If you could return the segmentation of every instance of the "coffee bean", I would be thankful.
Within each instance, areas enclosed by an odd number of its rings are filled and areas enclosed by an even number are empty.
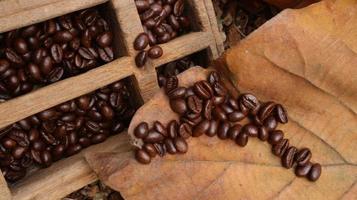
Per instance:
[[[134,49],[140,51],[140,50],[144,50],[147,46],[149,43],[149,39],[147,34],[145,33],[140,33],[136,38],[134,41]]]
[[[233,98],[229,98],[227,102],[228,102],[228,105],[236,111],[239,111],[240,107],[239,109],[239,105],[237,101]]]
[[[213,104],[216,105],[220,105],[224,103],[226,99],[225,95],[224,97],[218,97],[216,96],[212,98]]]
[[[170,99],[174,99],[181,98],[185,97],[186,93],[186,88],[184,87],[178,87],[172,90],[167,94]],[[188,103],[188,108],[190,105],[188,101]]]
[[[146,51],[142,51],[138,53],[135,58],[135,62],[137,67],[139,67],[139,68],[144,66],[147,60],[147,53]]]
[[[0,75],[5,72],[10,68],[10,63],[5,59],[0,59]]]
[[[184,6],[184,1],[182,0],[177,0],[175,4],[174,3],[174,8],[173,12],[175,16],[181,16],[183,14]]]
[[[16,52],[9,48],[8,47],[5,51],[6,58],[11,62],[17,65],[15,66],[17,67],[22,66],[24,63],[23,59],[19,56]],[[20,66],[17,66],[18,65]]]
[[[107,47],[103,48],[99,48],[97,49],[100,59],[107,63],[113,60],[114,59],[114,55],[113,48],[111,47]]]
[[[42,163],[45,167],[49,167],[52,163],[52,157],[50,152],[48,151],[42,151],[40,155],[42,162]]]
[[[15,147],[12,151],[12,154],[15,159],[19,159],[26,153],[27,149],[24,147],[18,146],[19,147]]]
[[[172,139],[170,138],[166,138],[164,141],[165,146],[168,153],[171,154],[176,154],[177,152],[177,150],[174,144]]]
[[[152,144],[144,144],[142,149],[152,158],[156,156],[157,152],[154,145]]]
[[[52,152],[52,156],[54,160],[58,160],[59,159],[63,156],[65,149],[64,145],[60,144],[56,146],[55,146],[52,151],[51,154]]]
[[[312,156],[310,149],[306,148],[303,148],[299,150],[295,156],[295,160],[297,164],[297,165],[302,166],[308,164]]]
[[[222,108],[218,106],[219,107],[215,107],[212,113],[213,115],[216,119],[224,121],[227,120],[227,117],[225,113]]]
[[[98,134],[94,136],[91,138],[91,143],[96,144],[100,143],[106,140],[107,138],[108,137],[104,134]]]
[[[240,106],[241,110],[246,109],[250,110],[248,111],[252,111],[254,110],[258,107],[259,107],[260,104],[258,100],[254,95],[248,93],[246,94],[241,95],[240,100]]]
[[[14,43],[14,47],[17,52],[17,53],[22,54],[24,54],[28,52],[29,51],[28,48],[26,41],[22,38],[18,38],[16,39],[15,39]]]
[[[272,145],[277,144],[283,139],[284,135],[284,133],[280,130],[276,130],[272,132],[269,135],[268,141],[270,145],[271,143]]]
[[[47,75],[52,71],[53,67],[53,61],[51,57],[50,56],[46,56],[46,57],[42,59],[40,67],[40,72],[41,70],[42,74]]]
[[[206,134],[210,127],[210,121],[206,119],[202,121],[199,124],[193,128],[192,136],[194,137],[198,137],[204,134]]]
[[[153,129],[162,135],[166,137],[167,135],[168,137],[168,134],[165,127],[164,126],[161,122],[157,121],[155,121],[153,125]]]
[[[3,147],[8,148],[6,149],[11,149],[16,147],[17,144],[15,143],[17,142],[9,138],[4,138],[6,139],[3,139],[2,143]]]
[[[170,106],[173,111],[181,115],[185,114],[188,109],[186,103],[184,99],[171,99],[170,102]]]
[[[149,9],[150,7],[150,5],[148,1],[146,0],[136,0],[135,2],[136,8],[137,8],[139,13],[141,13]]]
[[[175,137],[173,141],[175,148],[176,148],[178,153],[182,153],[182,154],[187,152],[188,150],[188,145],[184,138],[180,137],[176,137],[176,139]]]
[[[277,126],[277,122],[274,116],[270,116],[272,117],[268,117],[264,122],[264,125],[267,129],[269,132],[275,130],[275,129]]]
[[[246,146],[248,142],[248,134],[244,133],[246,132],[241,131],[238,135],[235,140],[236,144],[242,147]]]
[[[210,120],[211,120],[212,116],[213,102],[212,100],[206,100],[203,105],[203,113],[202,113],[204,118]]]
[[[228,132],[228,137],[233,140],[235,141],[242,129],[242,126],[240,124],[236,124],[230,128]]]
[[[287,139],[283,139],[281,140],[277,143],[278,144],[273,145],[272,150],[273,154],[277,156],[282,157],[287,150],[288,150],[289,146],[289,140]]]
[[[253,124],[246,124],[243,128],[243,132],[244,132],[251,137],[257,137],[258,135],[258,131],[259,133],[258,127],[257,127]]]
[[[258,129],[258,138],[263,141],[267,141],[268,140],[269,134],[267,130],[264,126],[260,126]]]
[[[146,122],[142,122],[135,128],[134,133],[134,135],[138,138],[144,139],[142,138],[144,138],[148,135],[149,129],[148,124]]]
[[[260,121],[263,121],[270,116],[271,116],[274,109],[276,105],[274,102],[267,102],[263,104],[259,110],[258,113]]]
[[[238,111],[235,111],[233,112],[228,115],[228,120],[231,122],[238,122],[244,119],[245,117],[245,116],[242,112]]]
[[[196,83],[195,83],[193,88],[195,93],[201,98],[207,100],[205,99],[209,99],[211,98],[213,94],[213,90],[212,88],[207,81],[200,81]]]
[[[24,131],[16,129],[11,130],[7,135],[7,137],[8,137],[13,140],[16,141],[17,144],[23,147],[28,147],[30,144],[30,142],[27,135]]]
[[[136,160],[141,163],[144,164],[149,164],[151,162],[151,158],[149,154],[143,150],[139,149],[137,149],[135,155]]]
[[[187,105],[188,109],[194,113],[201,113],[202,109],[202,102],[196,95],[192,95],[187,98]]]
[[[157,153],[160,157],[163,157],[166,153],[166,149],[165,145],[159,144],[160,143],[157,143],[153,144]]]
[[[321,165],[318,163],[314,163],[316,164],[313,164],[308,174],[308,176],[307,176],[310,181],[314,181],[318,180],[321,174],[322,168],[321,170]]]
[[[73,34],[72,36],[71,32],[67,31],[61,31],[57,32],[54,36],[54,40],[59,43],[66,43],[72,40],[73,38]]]
[[[64,71],[63,68],[59,67],[56,67],[52,69],[48,76],[48,81],[52,83],[59,81],[63,76],[64,75]]]
[[[42,140],[35,140],[37,141],[33,141],[32,144],[32,148],[35,150],[39,151],[43,151],[45,149],[46,145]]]
[[[219,96],[225,96],[227,93],[227,89],[219,82],[217,82],[213,84],[213,89],[215,94]]]
[[[304,164],[306,165],[296,166],[295,171],[295,175],[299,177],[306,177],[311,169],[312,165],[312,163],[308,162],[309,163]]]
[[[228,134],[229,128],[230,130],[230,126],[229,122],[225,121],[222,121],[219,125],[217,133],[218,138],[223,139],[221,140],[228,139],[229,135]]]
[[[114,115],[114,113],[113,109],[109,106],[105,105],[106,106],[102,106],[100,109],[100,111],[102,115],[106,120],[110,120],[113,119]]]
[[[110,46],[112,43],[113,38],[113,34],[111,32],[107,31],[108,32],[105,32],[98,36],[96,40],[97,44],[103,48]]]
[[[167,94],[178,87],[178,80],[176,76],[172,76],[168,78],[166,82],[165,89],[166,94]]]
[[[187,139],[191,136],[192,136],[192,129],[190,125],[186,123],[182,123],[179,127],[179,134],[182,138]]]
[[[148,51],[148,55],[150,58],[155,59],[159,58],[163,55],[163,51],[161,47],[159,46],[155,46],[151,47]]]
[[[276,111],[276,118],[279,122],[284,124],[288,122],[288,118],[287,113],[283,106],[280,104],[278,104],[275,109]]]
[[[164,140],[164,136],[158,132],[154,130],[150,130],[148,133],[148,134],[144,139],[143,138],[144,142],[149,143],[156,143],[160,142]]]
[[[294,163],[294,159],[295,155],[297,152],[297,148],[293,146],[292,146],[287,149],[282,157],[282,165],[286,168],[288,169],[292,167]]]
[[[80,137],[78,141],[82,148],[83,146],[84,148],[90,146],[92,143],[91,139],[87,138],[88,137]],[[105,140],[105,137],[101,136],[103,138],[101,139],[100,137],[99,139],[102,140],[104,138]],[[95,139],[94,140],[97,140],[99,138],[97,138]],[[94,137],[93,136],[92,141],[93,139]]]
[[[170,138],[174,138],[178,136],[178,134],[179,128],[177,123],[176,120],[171,120],[168,125],[168,132],[167,130],[168,135]],[[184,129],[183,131],[185,131]]]
[[[71,156],[78,153],[82,150],[82,148],[80,144],[77,144],[69,146],[68,147],[66,150],[66,156]]]
[[[223,104],[220,106],[221,108],[225,113],[226,114],[228,115],[229,114],[235,111],[234,110],[234,109],[230,107],[230,106],[226,104]]]
[[[174,15],[169,15],[168,20],[169,24],[176,30],[179,30],[180,29],[180,25],[178,21]]]

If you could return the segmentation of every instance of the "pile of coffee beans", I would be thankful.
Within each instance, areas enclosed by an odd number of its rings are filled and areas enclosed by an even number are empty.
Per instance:
[[[179,35],[182,34],[190,28],[190,22],[187,16],[184,16],[185,0],[135,0],[136,7],[139,13],[142,24],[143,24],[144,32],[138,35],[134,42],[134,49],[139,51],[135,59],[137,67],[141,67],[145,65],[148,57],[152,59],[156,59],[162,56],[163,52],[162,48],[156,45],[165,43],[175,38]],[[149,45],[151,46],[149,50],[145,52],[145,48]]]
[[[68,77],[82,73],[105,63],[111,62],[114,58],[113,47],[112,49],[113,34],[107,22],[99,13],[97,9],[88,9],[66,15],[37,24],[0,34],[0,102],[29,92],[35,88],[55,82]]]
[[[146,122],[142,122],[135,128],[134,133],[135,137],[142,139],[144,143],[141,149],[137,149],[135,154],[136,158],[140,163],[147,164],[158,154],[163,157],[166,152],[170,154],[185,153],[189,149],[186,141],[190,136],[194,137],[198,137],[204,134],[210,137],[216,136],[220,139],[225,140],[231,139],[239,146],[243,147],[247,145],[249,138],[258,138],[262,141],[266,141],[272,145],[272,150],[273,154],[281,158],[281,162],[282,166],[288,169],[295,167],[295,174],[299,177],[306,177],[311,181],[315,181],[320,177],[321,171],[321,165],[310,161],[312,156],[311,151],[307,148],[298,148],[289,144],[289,139],[284,139],[284,135],[283,131],[277,129],[278,123],[284,124],[288,122],[287,112],[282,105],[271,101],[267,102],[261,102],[254,95],[247,93],[242,95],[237,99],[232,98],[220,79],[218,73],[212,71],[207,80],[197,82],[192,86],[187,88],[179,86],[177,77],[173,76],[167,79],[165,87],[165,91],[170,101],[170,108],[180,116],[180,122],[173,120],[166,127],[157,120],[150,129]],[[244,119],[248,119],[249,122],[244,125],[240,123]]]
[[[79,152],[84,148],[104,141],[111,135],[122,132],[127,126],[135,111],[135,105],[132,105],[128,102],[132,95],[125,80],[112,84],[80,97],[61,104],[24,119],[0,130],[0,166],[6,180],[10,182],[14,182],[25,176],[27,168],[35,164],[44,167],[49,167],[53,162],[65,157],[73,155]]]
[[[193,58],[193,56],[189,56],[185,57],[176,61],[173,61],[162,66],[161,65],[157,71],[159,85],[160,87],[165,86],[166,82],[167,79],[172,76],[175,76],[191,67],[198,65]]]

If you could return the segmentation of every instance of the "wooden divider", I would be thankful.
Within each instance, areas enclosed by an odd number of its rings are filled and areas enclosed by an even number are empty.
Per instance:
[[[123,56],[112,62],[80,75],[72,77],[39,89],[30,93],[0,104],[0,128],[8,125],[31,115],[87,93],[104,86],[129,76],[134,76],[137,82],[140,95],[144,101],[149,100],[159,88],[157,80],[156,67],[202,50],[207,48],[210,60],[217,58],[222,51],[223,43],[217,36],[218,28],[216,22],[212,21],[215,15],[210,0],[187,0],[191,12],[190,16],[194,25],[194,32],[181,36],[165,44],[159,45],[164,49],[164,54],[160,59],[149,60],[143,68],[136,68],[134,60],[137,52],[131,47],[138,33],[143,32],[143,28],[133,0],[82,0],[5,0],[0,2],[0,32],[4,32],[9,30],[39,22],[78,10],[91,7],[103,3],[109,3],[108,7],[114,11],[114,16],[120,27],[115,27],[117,40],[122,42],[120,49],[126,51]],[[36,171],[9,189],[3,177],[0,175],[0,199],[9,197],[10,193],[13,199],[58,199],[98,179],[84,159],[83,155],[88,152],[109,151],[116,151],[125,152],[131,149],[126,131],[118,135],[111,137],[103,143],[88,148],[76,155],[54,163],[51,167]]]

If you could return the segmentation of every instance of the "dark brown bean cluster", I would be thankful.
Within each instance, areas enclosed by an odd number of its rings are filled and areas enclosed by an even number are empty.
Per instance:
[[[183,0],[135,0],[135,3],[140,16],[141,21],[143,25],[144,31],[138,35],[134,42],[134,49],[139,51],[135,59],[137,67],[141,67],[145,65],[148,57],[152,59],[157,59],[163,55],[163,51],[161,47],[156,45],[165,43],[175,38],[184,32],[189,29],[190,25],[189,19],[184,15],[185,1]],[[145,48],[149,45],[151,46],[148,51],[145,51]]]
[[[118,133],[124,130],[135,111],[134,107],[129,104],[130,93],[125,82],[119,81],[109,86],[101,88],[94,92],[85,95],[78,98],[61,104],[24,119],[14,124],[0,130],[0,166],[6,179],[10,182],[14,182],[24,177],[26,173],[26,169],[35,163],[43,167],[48,167],[55,161],[75,154],[81,151],[85,147],[102,142],[107,139],[110,135]]]
[[[273,154],[281,158],[282,166],[289,169],[295,166],[295,174],[299,177],[306,177],[311,181],[315,181],[320,177],[321,171],[321,164],[309,162],[312,156],[311,151],[307,148],[298,149],[294,146],[290,145],[288,139],[284,139],[284,135],[283,131],[277,129],[278,123],[284,124],[288,122],[288,118],[287,113],[283,106],[274,102],[269,102],[261,103],[254,95],[247,93],[241,95],[237,100],[230,96],[227,90],[220,80],[220,78],[216,72],[212,72],[209,76],[207,81],[205,80],[197,82],[192,86],[187,88],[179,86],[178,80],[176,76],[172,76],[166,80],[165,90],[170,102],[170,108],[180,116],[180,122],[171,121],[166,128],[159,122],[155,122],[150,130],[148,124],[144,122],[137,126],[134,133],[137,138],[143,139],[144,145],[142,149],[138,149],[136,153],[136,157],[139,162],[146,164],[150,163],[151,159],[157,154],[162,156],[167,152],[171,154],[178,153],[183,153],[187,151],[187,143],[184,141],[191,136],[198,137],[204,134],[210,137],[216,136],[220,139],[225,140],[233,140],[237,145],[242,147],[246,146],[250,137],[255,137],[272,145],[272,150]],[[243,125],[240,122],[247,117],[249,122]]]
[[[113,35],[106,20],[102,18],[96,9],[87,9],[66,15],[37,24],[14,30],[0,35],[0,100],[6,100],[29,92],[37,87],[55,82],[70,76],[76,75],[113,60],[114,56],[112,45]]]

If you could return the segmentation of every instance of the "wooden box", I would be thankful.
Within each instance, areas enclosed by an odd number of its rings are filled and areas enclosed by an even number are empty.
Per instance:
[[[25,95],[13,99],[0,104],[0,128],[1,128],[34,114],[102,87],[127,77],[131,78],[135,84],[139,98],[146,101],[159,89],[157,78],[156,68],[164,64],[200,51],[205,51],[207,62],[218,57],[223,52],[223,41],[221,41],[211,0],[187,0],[189,15],[193,22],[192,27],[193,31],[160,46],[164,49],[164,54],[160,59],[149,61],[142,70],[135,66],[134,58],[137,52],[131,47],[137,34],[143,32],[143,30],[134,0],[10,0],[0,1],[0,33],[40,22],[79,10],[96,6],[101,8],[110,20],[115,32],[115,52],[118,58],[111,62],[80,75],[49,85]],[[127,151],[131,149],[127,134],[123,133],[111,137],[103,143],[84,149],[80,154],[58,161],[48,168],[39,170],[28,174],[23,180],[9,187],[1,173],[0,180],[0,199],[58,199],[98,179],[88,166],[83,156],[88,151]]]

